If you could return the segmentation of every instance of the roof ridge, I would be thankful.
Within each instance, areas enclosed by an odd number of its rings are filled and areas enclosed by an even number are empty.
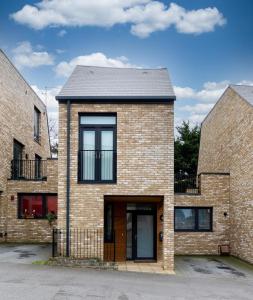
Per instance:
[[[166,67],[156,68],[150,68],[134,67],[117,67],[101,66],[85,65],[83,65],[77,64],[76,67],[80,67],[95,68],[113,69],[126,69],[143,70],[167,70],[167,68]]]
[[[253,89],[253,83],[252,85],[248,84],[230,84],[228,85],[232,87],[233,86],[239,86],[248,87],[252,87]]]

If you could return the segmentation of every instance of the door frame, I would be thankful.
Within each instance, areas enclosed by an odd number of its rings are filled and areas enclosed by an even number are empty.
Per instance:
[[[152,261],[157,260],[157,208],[155,205],[155,209],[148,211],[150,210],[126,210],[126,214],[128,213],[132,213],[132,257],[131,259],[126,257],[126,260],[136,261],[141,260],[141,261],[145,260],[149,261],[148,260]],[[153,254],[154,254],[152,258],[148,257],[137,257],[137,216],[140,215],[152,215],[153,217]],[[126,248],[127,246],[127,240],[126,242]],[[126,231],[126,236],[127,234],[127,229]]]

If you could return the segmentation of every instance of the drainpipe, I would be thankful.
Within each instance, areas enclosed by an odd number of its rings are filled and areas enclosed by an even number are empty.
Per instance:
[[[66,195],[66,256],[69,257],[70,255],[70,132],[71,112],[71,104],[69,99],[67,102],[67,170]]]

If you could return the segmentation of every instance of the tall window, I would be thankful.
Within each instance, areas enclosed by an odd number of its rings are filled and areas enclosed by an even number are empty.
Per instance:
[[[39,110],[35,107],[34,108],[34,139],[38,142],[40,142],[40,124],[41,114]]]
[[[40,179],[41,177],[41,172],[42,174],[41,169],[41,157],[39,155],[35,154],[35,168],[34,173],[36,174],[34,174],[36,179]]]
[[[111,183],[116,181],[116,114],[89,114],[89,115],[80,115],[80,130],[79,153],[79,182],[83,182],[92,183],[96,182],[105,183]]]
[[[212,208],[210,207],[175,207],[175,231],[212,231]]]
[[[104,238],[105,242],[112,242],[113,240],[113,204],[111,203],[107,203],[105,204],[104,215]]]
[[[40,218],[46,218],[47,214],[50,213],[56,215],[57,215],[57,195],[55,194],[20,194],[19,196],[18,207],[18,217],[21,218],[35,218],[33,219]]]

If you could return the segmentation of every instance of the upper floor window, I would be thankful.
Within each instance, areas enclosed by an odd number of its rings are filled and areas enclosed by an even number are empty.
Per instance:
[[[212,231],[212,208],[210,207],[175,207],[175,220],[174,224],[175,228],[175,231]]]
[[[41,117],[41,113],[35,106],[34,108],[34,138],[38,143],[40,140],[40,129]]]
[[[93,183],[97,182],[102,183],[111,183],[116,181],[116,114],[87,114],[80,116],[79,149],[79,182]]]

